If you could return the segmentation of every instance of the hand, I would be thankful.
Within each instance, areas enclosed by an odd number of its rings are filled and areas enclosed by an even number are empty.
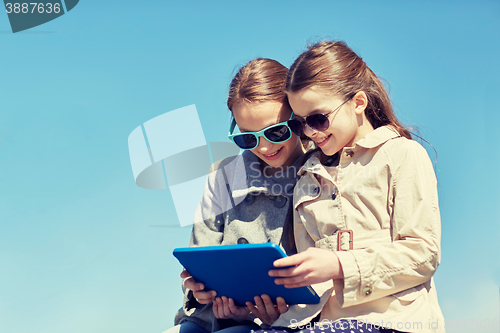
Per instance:
[[[276,267],[295,266],[289,268],[272,270],[268,271],[270,276],[281,277],[274,280],[277,285],[283,285],[287,288],[295,288],[323,282],[333,279],[342,279],[344,276],[340,262],[335,252],[329,250],[310,247],[306,251],[287,257],[276,260],[273,264]]]
[[[212,290],[208,291],[204,291],[204,287],[203,283],[197,283],[187,270],[183,270],[180,276],[184,279],[183,284],[189,290],[193,291],[193,295],[200,304],[210,304],[214,299],[217,294],[216,292]]]
[[[221,319],[239,318],[243,318],[249,315],[250,311],[247,307],[242,307],[236,306],[233,299],[231,298],[228,299],[225,295],[221,297],[217,297],[213,303],[213,311],[216,318]]]
[[[281,296],[276,299],[277,306],[274,305],[271,299],[268,295],[264,294],[261,297],[257,296],[254,297],[255,302],[255,306],[251,302],[247,302],[246,304],[249,310],[264,323],[270,326],[277,320],[280,314],[284,313],[288,311],[288,306],[285,301]]]

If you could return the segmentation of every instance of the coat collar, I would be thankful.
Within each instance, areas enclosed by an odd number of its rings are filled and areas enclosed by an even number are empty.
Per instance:
[[[351,149],[356,150],[363,148],[369,149],[377,147],[394,138],[400,137],[400,135],[392,126],[386,125],[387,126],[382,126],[369,133],[363,138],[356,142],[353,147],[344,147],[343,150]],[[321,153],[322,152],[318,151],[311,156],[302,167],[297,174],[302,175],[307,172],[311,172],[316,173],[323,177],[328,179],[327,172],[322,166],[320,159]]]
[[[290,170],[286,169],[280,174],[273,177],[266,177],[261,170],[261,161],[256,155],[249,151],[245,151],[236,159],[235,164],[234,173],[230,185],[232,191],[232,195],[235,202],[244,198],[251,193],[255,194],[262,193],[268,195],[277,196],[282,195],[291,197],[293,194],[293,188],[298,177],[297,173],[302,161],[301,157],[293,163]]]
[[[367,134],[364,138],[360,140],[355,143],[355,147],[358,146],[365,148],[374,148],[381,145],[389,140],[400,136],[400,135],[395,128],[389,125],[387,125],[378,128],[371,132]]]

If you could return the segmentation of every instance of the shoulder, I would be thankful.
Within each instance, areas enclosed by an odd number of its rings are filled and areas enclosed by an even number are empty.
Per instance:
[[[401,137],[400,137],[387,141],[381,148],[392,171],[397,178],[401,178],[403,174],[418,174],[421,176],[430,177],[435,179],[435,175],[434,166],[425,148],[418,142],[414,140]]]
[[[405,138],[400,136],[387,141],[381,146],[381,150],[385,152],[391,160],[395,161],[399,161],[416,156],[421,158],[424,157],[428,158],[427,152],[421,144],[414,140]]]
[[[230,165],[232,165],[233,162],[237,162],[237,159],[242,157],[240,156],[242,155],[234,155],[236,156],[231,156],[215,162],[212,164],[209,170],[210,174],[211,173],[215,171],[221,170]]]
[[[247,166],[253,163],[258,163],[260,166],[260,159],[256,155],[249,151],[244,151],[242,154],[238,155],[231,156],[220,160],[213,163],[210,168],[210,172],[212,172],[223,169],[226,170],[235,168],[243,166]]]

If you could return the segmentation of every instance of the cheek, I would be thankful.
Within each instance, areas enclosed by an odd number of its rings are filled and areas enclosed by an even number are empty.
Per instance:
[[[283,144],[285,151],[286,149],[287,154],[292,154],[295,149],[299,143],[300,141],[300,140],[296,135],[292,135],[294,136],[289,140]]]
[[[259,152],[258,148],[255,148],[250,150],[254,155],[259,156]]]
[[[329,126],[328,132],[341,134],[344,133],[350,132],[355,124],[352,122],[355,121],[346,115],[339,115],[339,117],[336,117],[330,124],[330,128]]]

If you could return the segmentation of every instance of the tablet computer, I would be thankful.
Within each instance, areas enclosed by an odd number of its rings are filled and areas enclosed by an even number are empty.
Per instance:
[[[274,281],[275,277],[270,277],[267,272],[274,268],[273,261],[287,256],[278,245],[271,243],[245,244],[179,248],[174,250],[173,254],[194,278],[198,282],[202,282],[207,290],[215,290],[218,296],[224,296],[234,299],[236,304],[244,306],[247,301],[254,303],[254,296],[265,294],[269,295],[274,303],[278,296],[283,297],[287,304],[314,304],[319,303],[320,298],[310,286],[295,288],[286,288],[282,285],[276,285]]]

